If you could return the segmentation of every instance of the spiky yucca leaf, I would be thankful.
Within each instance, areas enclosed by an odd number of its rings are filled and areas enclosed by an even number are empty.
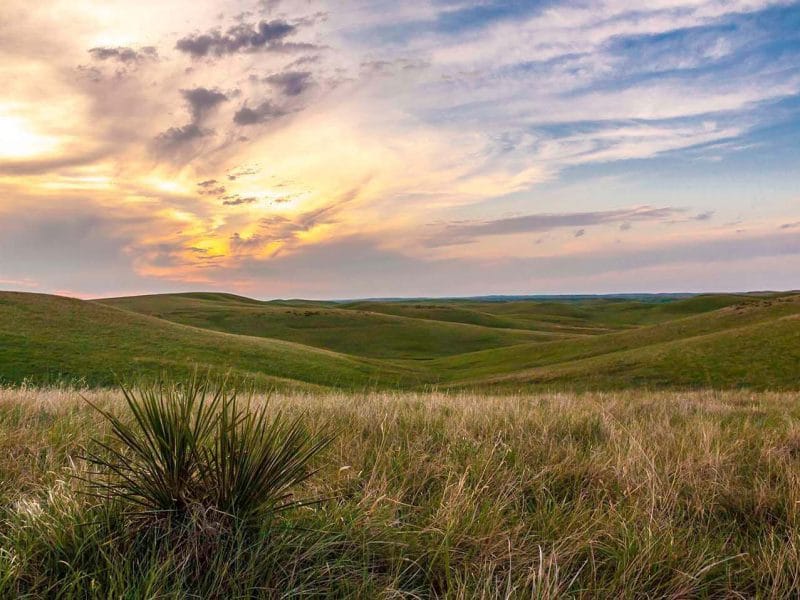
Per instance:
[[[310,466],[311,459],[330,443],[332,437],[312,435],[304,426],[300,417],[290,420],[277,412],[273,417],[268,403],[252,409],[249,402],[243,407],[235,399],[222,405],[213,442],[204,452],[200,474],[203,489],[214,495],[208,501],[219,510],[239,518],[248,519],[263,516],[302,504],[293,497],[292,489],[314,474]]]
[[[124,498],[147,510],[164,511],[180,511],[185,509],[196,494],[197,476],[197,459],[201,446],[206,443],[217,421],[220,406],[225,399],[225,390],[222,384],[211,390],[210,381],[194,376],[183,384],[163,383],[135,389],[122,386],[122,392],[133,419],[130,423],[111,413],[93,405],[107,420],[111,427],[113,443],[97,442],[105,453],[89,452],[88,459],[109,477],[93,479],[93,484],[107,495]]]
[[[90,452],[87,457],[99,470],[101,477],[94,477],[91,482],[102,495],[126,500],[137,506],[139,510],[163,512],[179,516],[211,512],[246,520],[302,504],[293,499],[292,488],[311,476],[310,461],[331,441],[330,437],[312,434],[304,427],[300,417],[290,420],[277,413],[273,416],[268,402],[254,408],[251,401],[240,403],[235,388],[225,382],[215,383],[195,375],[184,384],[162,384],[136,388],[121,388],[132,417],[129,421],[93,405],[108,421],[111,427],[111,442],[96,442],[103,452]]]

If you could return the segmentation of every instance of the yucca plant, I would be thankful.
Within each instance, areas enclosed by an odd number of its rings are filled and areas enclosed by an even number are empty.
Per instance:
[[[111,438],[109,442],[94,440],[103,452],[88,452],[86,458],[100,470],[90,483],[106,496],[124,499],[147,511],[181,512],[186,510],[196,494],[197,474],[197,458],[201,446],[210,437],[218,418],[219,408],[225,397],[224,386],[219,386],[211,393],[209,381],[194,376],[184,383],[159,383],[133,389],[122,385],[121,389],[132,418],[128,420],[90,403],[111,425]]]
[[[196,376],[181,384],[169,383],[122,389],[132,419],[117,415],[93,405],[110,423],[111,440],[96,442],[100,450],[87,453],[87,458],[97,468],[91,483],[99,495],[123,500],[135,506],[137,514],[156,513],[180,519],[213,514],[215,521],[242,522],[264,517],[303,503],[294,499],[292,489],[312,475],[309,463],[332,439],[328,436],[311,433],[304,426],[300,417],[290,420],[277,413],[273,415],[269,402],[253,407],[252,393],[245,403],[239,400],[235,386]]]
[[[202,448],[202,454],[198,464],[201,489],[211,495],[205,502],[221,512],[243,520],[267,516],[305,503],[294,499],[292,489],[313,475],[308,463],[331,442],[329,436],[314,436],[304,427],[301,417],[289,420],[280,413],[271,414],[269,403],[253,408],[249,401],[242,407],[235,397],[221,404],[211,444]]]

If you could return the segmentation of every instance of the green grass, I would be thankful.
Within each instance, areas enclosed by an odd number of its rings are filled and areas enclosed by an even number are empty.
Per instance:
[[[254,378],[263,387],[316,387],[422,389],[432,386],[490,388],[507,391],[522,388],[597,389],[714,387],[719,388],[798,389],[799,335],[800,294],[742,294],[706,295],[655,302],[608,298],[567,301],[485,301],[463,300],[337,303],[294,301],[263,302],[227,294],[209,293],[155,295],[97,301],[84,301],[34,294],[0,293],[0,382],[80,380],[91,385],[109,385],[119,376],[191,373],[195,366]]]
[[[603,335],[536,344],[531,344],[460,355],[435,361],[429,367],[443,374],[443,380],[462,384],[508,380],[561,383],[575,386],[609,388],[652,386],[702,387],[712,385],[719,387],[750,387],[794,389],[800,387],[797,370],[800,363],[798,336],[800,332],[800,296],[794,295],[775,299],[754,299],[697,315]]]
[[[794,598],[800,582],[800,397],[796,393],[708,392],[627,392],[596,394],[557,393],[496,396],[483,394],[313,393],[279,395],[270,401],[291,417],[300,415],[311,430],[327,427],[343,432],[314,463],[317,473],[302,483],[298,496],[326,499],[319,504],[284,512],[247,535],[221,535],[217,529],[202,529],[186,539],[182,530],[161,531],[129,525],[122,504],[82,494],[83,449],[94,438],[111,439],[107,422],[69,389],[0,388],[0,597],[17,598],[455,598]],[[109,391],[83,391],[92,402],[124,416],[124,398]],[[192,560],[174,543],[194,540]]]
[[[614,389],[644,387],[786,389],[800,389],[800,315],[795,314],[780,319],[684,339],[649,345],[643,348],[612,352],[595,357],[525,370],[501,377],[492,377],[481,382],[477,387],[524,387],[533,384],[548,384],[563,388],[577,382],[586,389]]]
[[[185,326],[96,303],[39,294],[0,293],[0,379],[8,382],[81,380],[91,385],[112,385],[118,378],[146,375],[155,376],[165,371],[178,375],[190,373],[197,366],[221,373],[231,370],[238,375],[255,379],[262,386],[290,386],[310,384],[328,386],[366,388],[381,380],[384,385],[410,385],[416,381],[416,374],[406,369],[285,341],[233,335]]]
[[[347,310],[333,307],[289,306],[207,294],[174,294],[103,300],[105,304],[187,325],[235,334],[280,339],[359,356],[382,358],[424,359],[551,338],[547,334],[528,331],[515,331],[459,322],[432,321],[354,309]]]

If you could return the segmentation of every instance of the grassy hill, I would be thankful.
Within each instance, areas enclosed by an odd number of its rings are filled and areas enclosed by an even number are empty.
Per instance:
[[[735,387],[800,389],[800,294],[706,295],[655,302],[626,298],[579,299],[572,301],[530,300],[484,301],[480,300],[327,302],[285,301],[265,302],[228,294],[206,293],[156,295],[88,301],[33,294],[0,293],[0,381],[79,379],[101,386],[112,382],[116,374],[184,372],[197,366],[255,378],[264,385],[337,387],[359,389],[376,386],[411,389],[429,386],[505,389],[548,387],[579,389]]]
[[[343,387],[367,387],[379,380],[388,385],[410,385],[416,381],[415,374],[402,368],[284,341],[226,334],[173,323],[98,303],[45,295],[16,293],[0,293],[0,380],[18,382],[27,379],[34,381],[50,381],[62,379],[83,379],[90,384],[111,384],[115,375],[157,374],[163,370],[185,372],[195,365],[221,372],[232,369],[234,373],[255,378],[266,384],[291,385],[303,383]]]
[[[649,302],[612,298],[595,298],[570,301],[536,300],[483,301],[463,300],[404,302],[375,302],[369,301],[344,304],[343,308],[397,315],[430,320],[467,323],[500,328],[522,329],[570,335],[594,335],[642,325],[663,322],[684,316],[703,313],[739,303],[754,301],[757,297],[733,294],[709,294],[671,301]]]
[[[309,306],[261,302],[229,295],[197,294],[167,294],[103,300],[104,304],[187,325],[235,334],[280,339],[364,357],[424,359],[553,338],[552,333],[524,330],[499,329],[467,322],[449,322],[408,317],[354,308],[346,309],[325,305]]]
[[[467,387],[503,387],[516,389],[545,384],[560,387],[591,389],[618,389],[638,387],[664,388],[668,387],[691,388],[711,388],[800,389],[800,314],[789,316],[684,339],[652,344],[634,349],[608,352],[594,357],[565,361],[521,371],[500,377],[492,376],[475,382]]]
[[[446,379],[485,378],[489,380],[508,375],[521,374],[531,369],[552,365],[564,364],[599,356],[630,352],[634,355],[669,342],[679,345],[712,334],[731,332],[756,324],[766,324],[766,328],[758,331],[760,345],[785,353],[785,360],[800,369],[800,360],[796,348],[787,347],[777,333],[792,330],[794,321],[787,321],[782,318],[800,314],[800,294],[771,299],[745,297],[736,304],[730,304],[723,308],[667,321],[660,323],[597,336],[576,338],[547,343],[523,345],[488,351],[464,354],[436,361],[430,366]],[[724,362],[734,349],[720,342],[708,357],[704,357],[704,362]],[[584,372],[580,381],[597,380],[598,373]],[[776,381],[786,382],[783,370]],[[771,339],[770,332],[776,332],[775,340]]]

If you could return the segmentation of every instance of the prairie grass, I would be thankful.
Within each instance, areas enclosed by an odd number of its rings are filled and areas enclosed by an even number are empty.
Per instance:
[[[312,459],[318,472],[302,484],[300,495],[328,500],[281,513],[257,531],[218,538],[202,569],[187,562],[166,537],[149,529],[131,533],[121,504],[85,494],[78,476],[88,467],[79,458],[92,438],[108,439],[110,426],[71,389],[0,388],[0,597],[123,598],[355,597],[360,598],[750,597],[779,598],[796,596],[800,579],[800,393],[695,392],[545,393],[511,396],[463,394],[351,393],[277,395],[269,403],[290,417],[301,415],[310,431],[332,427],[340,433],[324,453]],[[117,391],[82,391],[93,404],[124,415],[124,399]]]

